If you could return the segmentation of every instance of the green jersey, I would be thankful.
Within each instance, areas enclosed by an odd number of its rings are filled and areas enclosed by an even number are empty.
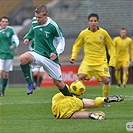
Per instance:
[[[58,58],[58,55],[62,53],[64,50],[65,45],[65,41],[64,36],[61,29],[55,21],[54,21],[49,17],[48,16],[48,20],[45,24],[41,25],[38,24],[35,17],[32,20],[32,26],[28,33],[24,36],[24,39],[28,39],[31,40],[34,38],[34,52],[35,52],[45,57],[50,59],[50,55],[51,53],[55,53],[57,56]],[[59,64],[59,60],[57,57],[54,61]]]
[[[0,59],[6,60],[9,59],[13,59],[14,55],[14,50],[10,49],[11,44],[12,45],[16,48],[19,44],[19,40],[13,28],[9,26],[7,26],[6,29],[0,29]]]
[[[34,40],[32,40],[29,46],[29,50],[32,51],[34,51]]]

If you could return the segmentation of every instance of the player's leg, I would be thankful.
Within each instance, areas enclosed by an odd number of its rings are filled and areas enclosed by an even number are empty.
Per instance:
[[[43,78],[43,73],[40,72],[37,84],[37,88],[40,89],[40,86],[42,82]]]
[[[110,82],[109,84],[110,80],[109,77],[102,77],[103,79],[103,85],[102,90],[103,94],[102,95],[103,97],[107,97],[109,95],[110,89]],[[109,104],[105,104],[102,106],[106,107],[110,107],[110,105]]]
[[[107,97],[110,91],[110,83],[108,84],[103,84],[102,90],[103,94],[102,95],[103,97]],[[108,76],[107,79],[108,80],[109,80]],[[104,81],[103,80],[103,82],[104,82]]]
[[[68,86],[61,80],[59,80],[53,79],[54,84],[57,86],[60,91],[60,93],[61,91],[63,95],[68,96],[72,96],[72,94],[69,90]]]
[[[5,61],[0,59],[0,96],[2,96],[2,86],[3,76],[4,64]]]
[[[28,95],[33,93],[34,87],[31,75],[30,70],[30,65],[28,65],[34,61],[34,60],[33,56],[28,52],[25,53],[20,56],[20,66],[22,70],[24,76],[28,84],[28,88],[27,93]]]
[[[104,120],[105,119],[105,115],[104,112],[100,111],[89,112],[87,111],[78,111],[74,113],[73,114],[71,117],[73,119],[81,119],[85,118],[83,119],[87,118],[97,120]]]
[[[122,83],[125,88],[127,83],[128,77],[129,74],[128,73],[128,68],[126,67],[124,67],[123,70],[123,83]]]
[[[3,75],[2,86],[2,95],[5,96],[5,90],[8,82],[9,76],[9,72],[3,71]]]
[[[115,76],[117,84],[117,87],[120,88],[121,86],[121,70],[122,62],[120,62],[116,61],[115,72]]]
[[[104,93],[102,95],[103,97],[107,97],[110,91],[110,77],[109,68],[107,64],[103,64],[102,66],[99,66],[99,71],[96,73],[98,73],[97,76],[98,74],[101,78],[103,83],[102,91]],[[100,79],[99,76],[98,78]],[[98,69],[98,68],[97,67],[97,69]],[[101,70],[100,71],[100,69],[101,69]]]
[[[3,80],[2,75],[3,71],[1,69],[0,71],[0,96],[2,96],[2,82]]]
[[[9,71],[12,71],[13,69],[13,60],[5,60],[4,63],[4,69],[3,74],[2,87],[2,91],[3,97],[5,94],[5,90],[8,82],[9,76]]]
[[[102,106],[106,103],[108,103],[104,101],[105,97],[96,97],[95,100],[91,99],[89,99],[83,98],[82,100],[84,104],[84,107],[87,108],[97,108]]]
[[[61,92],[66,96],[72,96],[72,94],[69,90],[67,86],[62,80],[62,74],[61,70],[60,65],[51,60],[47,58],[42,56],[35,53],[36,54],[35,59],[37,58],[39,63],[43,66],[44,69],[47,73],[53,80],[54,84],[57,86],[60,91]]]
[[[39,68],[36,66],[35,65],[33,69],[31,69],[32,73],[33,83],[36,90],[37,85],[38,77]]]
[[[115,69],[115,76],[117,83],[118,88],[121,87],[121,71],[117,69]]]
[[[128,74],[129,61],[128,60],[124,60],[122,66],[123,73],[122,80],[123,80],[122,83],[123,87],[127,87],[126,86],[128,80],[129,72]]]
[[[95,69],[99,71],[96,72],[96,76],[98,80],[103,82],[102,92],[102,96],[105,97],[107,97],[109,95],[110,91],[110,74],[108,64],[104,63],[106,64],[104,64],[100,66],[95,68]],[[106,107],[110,107],[110,105],[108,104],[103,105]]]
[[[43,67],[40,67],[39,70],[39,75],[37,83],[37,89],[40,89],[40,86],[42,82],[43,78],[44,71]]]
[[[84,107],[87,108],[97,108],[102,106],[106,104],[107,103],[116,102],[120,102],[124,100],[124,97],[121,95],[113,95],[115,96],[101,97],[96,97],[95,100],[89,99],[87,99],[83,98],[82,100],[84,104]]]

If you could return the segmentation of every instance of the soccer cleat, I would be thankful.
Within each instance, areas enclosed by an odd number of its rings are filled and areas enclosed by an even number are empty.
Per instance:
[[[5,95],[5,93],[4,92],[0,92],[0,97],[6,96]]]
[[[110,96],[104,99],[104,101],[108,103],[113,102],[120,102],[124,100],[124,97],[121,95],[113,95],[115,96]]]
[[[32,94],[34,89],[34,85],[32,84],[28,84],[27,95]]]
[[[101,115],[96,113],[90,113],[89,118],[92,119],[99,120],[103,120],[105,118]]]
[[[124,84],[123,87],[126,88],[126,84]]]
[[[117,85],[117,88],[120,88],[121,86],[121,84],[119,82]]]

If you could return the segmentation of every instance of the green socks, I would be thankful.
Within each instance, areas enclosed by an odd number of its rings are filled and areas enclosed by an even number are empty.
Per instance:
[[[4,92],[8,82],[8,79],[4,79],[3,77],[2,83],[3,81],[2,86],[2,92]]]
[[[63,95],[68,96],[72,96],[72,94],[69,90],[67,86],[65,84],[65,87],[61,90],[60,91]]]
[[[2,92],[2,82],[3,78],[0,78],[0,92]]]
[[[22,65],[20,65],[20,66],[22,70],[24,76],[28,84],[33,83],[31,76],[29,63],[26,64]]]
[[[41,83],[43,79],[43,78],[44,77],[40,76],[37,84],[38,84],[39,87]]]

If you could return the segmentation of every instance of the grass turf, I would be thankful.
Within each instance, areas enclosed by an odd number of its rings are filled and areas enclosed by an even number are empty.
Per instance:
[[[106,113],[106,120],[101,121],[88,119],[55,119],[51,111],[51,99],[54,94],[59,92],[57,88],[55,87],[48,87],[42,88],[39,90],[35,90],[33,94],[31,95],[27,95],[26,92],[26,88],[7,88],[5,97],[0,97],[0,133],[125,133],[130,131],[126,131],[126,123],[129,122],[133,121],[132,117],[133,111],[133,96],[132,94],[133,90],[133,85],[129,85],[128,84],[126,88],[119,88],[119,89],[114,85],[112,85],[110,95],[121,94],[125,97],[125,101],[118,103],[110,103],[111,107],[102,107],[98,109],[86,109],[89,110],[100,110]],[[101,90],[102,86],[93,87],[89,86],[91,87],[87,87],[87,92],[82,96],[86,98],[91,98],[93,99],[98,96],[101,96],[102,92]]]

